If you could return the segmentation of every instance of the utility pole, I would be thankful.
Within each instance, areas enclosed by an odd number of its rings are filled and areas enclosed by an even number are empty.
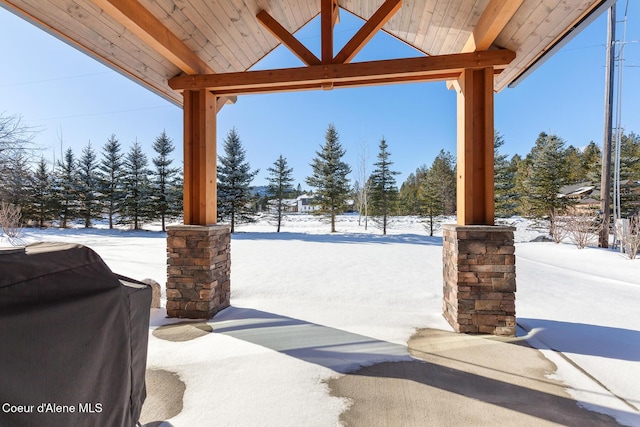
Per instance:
[[[611,205],[611,170],[612,136],[613,97],[614,89],[614,74],[615,48],[616,4],[614,3],[608,11],[608,16],[606,56],[604,120],[604,136],[602,153],[601,186],[600,184],[601,197],[602,227],[599,238],[599,247],[608,248]]]

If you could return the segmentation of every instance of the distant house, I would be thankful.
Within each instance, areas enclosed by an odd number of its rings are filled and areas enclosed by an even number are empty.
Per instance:
[[[572,206],[579,211],[598,211],[600,208],[600,189],[594,185],[588,182],[561,187],[558,197],[567,198]]]
[[[578,184],[565,186],[561,188],[558,197],[564,197],[568,199],[571,205],[579,211],[596,211],[600,210],[601,193],[599,184],[596,185],[588,182]],[[620,182],[620,194],[624,206],[626,201],[627,209],[632,212],[640,208],[640,181],[630,180],[626,180]],[[623,216],[627,214],[623,211]]]
[[[320,209],[320,206],[314,204],[315,200],[314,196],[303,194],[297,198],[297,212],[302,213],[310,213]],[[353,212],[355,204],[353,200],[347,200],[345,204],[347,212]]]
[[[310,213],[314,211],[319,209],[319,206],[313,204],[314,200],[315,200],[313,196],[305,194],[303,194],[297,197],[297,213]]]
[[[282,202],[283,207],[282,212],[285,213],[296,213],[298,210],[298,206],[297,199],[283,199]],[[273,199],[268,201],[267,205],[268,211],[274,213],[277,211],[277,207],[278,201]]]

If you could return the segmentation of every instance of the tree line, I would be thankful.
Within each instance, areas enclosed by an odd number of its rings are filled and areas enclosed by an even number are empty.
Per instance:
[[[32,168],[33,149],[30,145],[32,136],[15,117],[0,116],[0,173],[3,178],[0,182],[0,200],[20,208],[22,223],[28,223],[41,227],[57,224],[60,228],[66,228],[73,222],[79,221],[84,227],[92,227],[96,222],[106,220],[111,229],[117,224],[139,229],[144,222],[160,221],[164,231],[166,222],[182,215],[182,177],[180,169],[172,166],[171,154],[174,150],[173,142],[164,131],[153,142],[154,157],[151,165],[139,142],[133,142],[126,154],[115,135],[110,136],[99,154],[89,142],[78,157],[70,147],[52,166],[42,156]]]
[[[19,206],[24,220],[42,227],[58,221],[61,228],[78,219],[88,228],[97,220],[106,219],[110,228],[117,224],[126,224],[137,230],[143,222],[160,221],[164,231],[166,221],[182,216],[182,175],[180,169],[172,166],[173,143],[164,132],[154,140],[152,167],[138,142],[134,142],[124,154],[114,134],[103,147],[100,157],[89,143],[78,158],[70,148],[50,170],[43,157],[31,171],[28,150],[30,132],[14,117],[0,116],[0,172],[4,178],[0,183],[0,200]],[[370,174],[366,172],[366,159],[362,158],[350,183],[352,167],[343,160],[346,153],[334,124],[330,124],[325,132],[324,141],[311,162],[312,172],[304,181],[312,188],[314,213],[328,216],[332,233],[336,231],[335,216],[353,208],[366,218],[370,218],[386,233],[393,215],[414,215],[423,217],[428,231],[432,236],[438,217],[456,213],[456,158],[449,151],[441,150],[430,165],[422,165],[409,175],[398,189],[388,144],[383,136],[379,142],[377,157]],[[504,138],[496,132],[494,142],[495,211],[497,217],[521,216],[552,219],[572,202],[568,198],[558,197],[564,185],[583,183],[600,184],[601,150],[593,141],[582,149],[566,144],[559,136],[541,132],[527,156],[502,154]],[[223,140],[223,154],[218,156],[217,183],[218,220],[229,223],[233,233],[237,224],[255,220],[259,204],[251,183],[260,170],[252,170],[237,130],[233,127]],[[294,190],[293,170],[281,154],[268,169],[267,194],[262,196],[280,231],[286,200],[301,194],[300,185]],[[640,181],[640,135],[622,134],[620,150],[620,176],[623,181]],[[637,193],[629,192],[622,195],[622,214],[631,215],[640,205]]]
[[[582,149],[566,144],[563,139],[554,134],[540,133],[529,153],[523,157],[517,154],[510,157],[500,152],[505,140],[497,131],[494,138],[495,213],[497,217],[507,218],[516,215],[532,218],[546,218],[552,220],[559,212],[563,212],[573,201],[568,198],[559,196],[564,186],[583,183],[598,187],[600,183],[602,154],[599,146],[592,141]],[[456,164],[454,156],[442,149],[430,166],[422,165],[402,183],[399,193],[398,214],[424,216],[433,231],[433,219],[440,215],[454,215],[456,207]],[[623,182],[640,182],[640,137],[634,133],[623,134],[621,135],[620,156],[620,177]],[[621,212],[623,217],[631,216],[640,206],[640,196],[631,190],[621,195]]]

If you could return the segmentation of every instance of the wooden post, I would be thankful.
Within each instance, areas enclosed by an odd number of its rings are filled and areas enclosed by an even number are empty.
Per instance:
[[[216,206],[216,116],[217,108],[215,95],[207,90],[198,90],[194,91],[184,90],[184,225],[211,225],[217,223]]]
[[[459,225],[494,225],[494,127],[493,104],[493,68],[465,69],[461,74],[459,80],[457,107],[458,112],[457,159],[457,216]]]

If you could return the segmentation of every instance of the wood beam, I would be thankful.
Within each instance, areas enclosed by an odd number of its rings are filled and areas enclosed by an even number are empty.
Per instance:
[[[337,0],[335,2],[334,0],[333,10],[332,14],[333,14],[332,18],[333,24],[334,26],[340,22],[339,5],[338,7]]]
[[[502,31],[515,14],[525,0],[511,0],[507,1],[501,0],[491,0],[476,24],[472,33],[467,40],[460,53],[465,53],[489,49]],[[448,81],[446,86],[450,89],[460,91],[456,81]]]
[[[343,63],[350,62],[371,39],[379,29],[383,27],[400,8],[402,5],[402,0],[386,0],[380,7],[371,17],[349,41],[336,56],[333,63]]]
[[[333,61],[333,30],[335,22],[334,15],[334,8],[337,8],[336,0],[321,0],[321,42],[322,64],[331,64]]]
[[[173,90],[193,90],[206,89],[220,94],[259,93],[268,90],[272,92],[285,91],[301,85],[314,85],[318,88],[325,87],[329,84],[365,85],[372,81],[387,80],[391,79],[395,82],[410,81],[430,81],[456,77],[465,69],[492,67],[499,69],[503,68],[515,58],[515,53],[508,50],[493,50],[460,54],[355,63],[309,66],[308,67],[188,76],[178,76],[170,79],[169,84]]]
[[[525,0],[491,0],[478,21],[472,33],[466,42],[462,50],[462,53],[489,49],[499,35]]]
[[[179,38],[174,34],[157,18],[137,1],[127,0],[92,0],[97,6],[162,55],[187,74],[194,74],[213,73],[214,71],[199,57]]]
[[[465,69],[458,80],[460,89],[457,96],[457,216],[459,225],[494,225],[494,118],[493,71],[490,67],[482,69]]]
[[[322,62],[296,38],[268,13],[264,10],[261,10],[256,16],[259,22],[277,39],[285,46],[305,64],[308,65],[318,65]]]
[[[216,152],[216,122],[217,96],[206,90],[184,91],[184,188],[183,192],[184,210],[184,225],[210,225],[217,223]]]

